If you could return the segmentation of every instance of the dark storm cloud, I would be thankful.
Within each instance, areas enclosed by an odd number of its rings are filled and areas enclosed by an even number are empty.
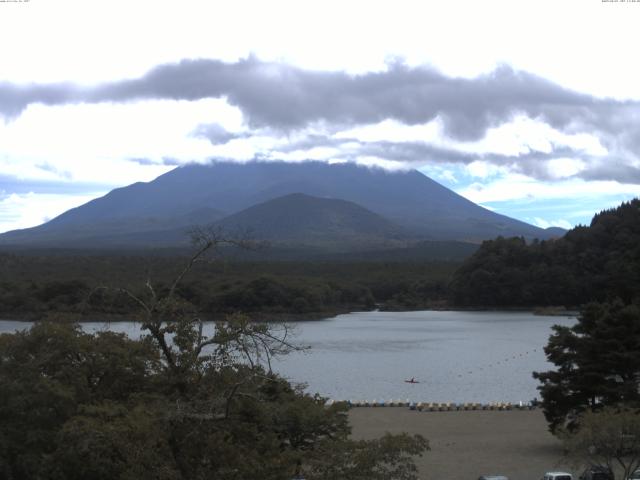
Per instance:
[[[614,157],[606,158],[606,162],[599,161],[595,161],[580,173],[579,177],[585,180],[613,180],[621,183],[634,184],[640,184],[640,168],[627,164],[623,161]]]
[[[355,75],[339,72],[310,71],[284,64],[263,62],[251,57],[234,63],[227,63],[216,60],[184,60],[178,63],[158,66],[140,78],[103,84],[90,88],[81,88],[68,84],[18,86],[0,83],[0,112],[7,116],[15,115],[31,103],[39,102],[51,105],[78,102],[124,102],[145,99],[193,100],[225,97],[229,103],[240,108],[250,126],[289,130],[302,128],[316,122],[342,125],[369,124],[392,118],[409,125],[424,123],[438,117],[442,118],[447,133],[458,140],[480,139],[488,128],[508,121],[518,114],[542,118],[561,130],[577,123],[606,126],[610,123],[607,118],[621,108],[639,108],[637,103],[600,99],[571,91],[540,77],[503,66],[488,74],[470,79],[448,77],[429,67],[410,67],[398,62],[389,65],[386,71]]]
[[[10,118],[19,115],[29,104],[38,103],[49,105],[55,105],[85,101],[88,92],[74,84],[64,83],[41,85],[36,84],[24,85],[16,85],[6,82],[0,82],[0,114]]]
[[[198,126],[192,134],[194,137],[207,139],[214,145],[223,145],[234,139],[247,138],[251,135],[247,133],[234,133],[228,131],[218,123],[212,123],[210,124],[203,124]]]
[[[510,166],[515,170],[540,178],[549,177],[546,160],[562,157],[579,159],[589,163],[584,174],[600,179],[637,179],[637,169],[631,166],[637,161],[640,147],[640,102],[599,98],[569,90],[538,76],[503,66],[488,74],[469,79],[449,77],[429,67],[410,67],[399,62],[389,64],[385,71],[353,75],[342,72],[311,71],[280,63],[266,62],[251,57],[233,63],[211,60],[184,60],[179,63],[160,65],[139,78],[101,84],[90,88],[71,84],[19,85],[0,83],[0,115],[13,118],[31,103],[54,105],[72,103],[125,102],[149,99],[197,100],[205,98],[223,98],[241,110],[248,126],[276,136],[318,125],[332,131],[393,119],[408,125],[422,124],[438,118],[443,122],[445,134],[458,141],[480,140],[488,129],[508,122],[518,115],[540,120],[565,133],[586,133],[594,135],[620,161],[596,162],[581,151],[558,147],[550,153],[534,152],[519,156],[479,155],[453,149],[441,149],[421,142],[358,142],[357,153],[410,163],[440,161],[469,163],[479,159]],[[208,139],[213,145],[221,145],[238,138],[248,138],[252,133],[233,134],[217,124],[200,125],[192,135]],[[328,141],[317,136],[309,136],[306,141],[309,148]]]
[[[460,140],[480,139],[488,128],[499,125],[512,119],[515,114],[526,114],[533,118],[540,117],[561,130],[578,122],[588,124],[605,122],[612,110],[635,104],[598,99],[563,88],[540,77],[503,66],[489,74],[471,79],[452,78],[426,67],[411,68],[400,63],[391,64],[386,71],[353,76],[342,72],[309,71],[283,64],[261,62],[253,57],[232,64],[214,60],[186,60],[179,63],[159,66],[138,79],[103,85],[95,89],[89,97],[88,101],[127,101],[136,99],[167,98],[178,100],[194,100],[210,97],[225,97],[229,103],[240,108],[250,126],[289,130],[303,128],[315,122],[343,125],[370,124],[389,119],[395,119],[409,125],[425,123],[437,117],[442,118],[448,135]]]

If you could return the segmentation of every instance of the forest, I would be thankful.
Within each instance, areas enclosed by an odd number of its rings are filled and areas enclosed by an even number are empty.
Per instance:
[[[136,479],[187,480],[215,478],[221,480],[305,478],[309,480],[417,479],[414,457],[428,451],[428,442],[421,435],[388,435],[369,441],[351,439],[345,402],[327,405],[324,398],[304,392],[304,386],[292,384],[271,370],[271,358],[302,348],[288,342],[286,332],[267,322],[254,322],[239,313],[216,323],[213,335],[203,335],[203,322],[177,290],[197,259],[214,246],[217,240],[207,240],[161,292],[148,283],[141,293],[117,286],[132,301],[144,335],[139,341],[110,331],[88,334],[76,323],[39,322],[30,329],[0,337],[0,478],[10,480]]]
[[[309,395],[272,372],[268,358],[296,349],[264,319],[318,318],[331,313],[356,309],[497,308],[560,305],[582,308],[575,327],[555,327],[544,352],[557,369],[533,374],[540,381],[541,405],[551,431],[565,440],[565,448],[578,447],[593,412],[604,412],[616,421],[640,405],[637,372],[640,308],[640,201],[636,200],[596,215],[589,226],[579,226],[557,240],[527,242],[521,238],[499,238],[485,243],[465,262],[259,262],[216,257],[193,263],[185,255],[41,254],[0,253],[0,315],[5,318],[47,320],[14,335],[0,335],[0,479],[147,478],[177,479],[212,478],[239,480],[259,471],[264,479],[416,479],[415,457],[428,451],[428,442],[420,436],[390,435],[366,442],[350,440],[345,404],[326,405],[323,398]],[[130,319],[135,315],[146,335],[137,342],[112,332],[84,333],[75,321],[101,318]],[[202,319],[218,319],[214,336],[202,336]],[[618,451],[598,463],[608,467]],[[625,449],[640,452],[640,444]]]
[[[443,306],[447,299],[447,284],[459,262],[303,262],[283,261],[259,262],[227,259],[196,263],[189,276],[179,287],[179,295],[196,306],[204,317],[213,319],[238,311],[251,313],[254,318],[293,317],[309,318],[353,310],[390,309],[417,309]],[[186,256],[148,255],[80,254],[74,253],[37,255],[32,254],[0,253],[0,317],[16,319],[92,319],[127,317],[135,307],[127,297],[114,292],[113,287],[126,288],[136,291],[144,290],[148,280],[159,291],[165,290],[185,261]]]
[[[569,231],[564,237],[554,240],[526,242],[521,238],[500,238],[484,242],[476,253],[466,260],[455,273],[449,286],[451,303],[460,306],[508,307],[558,306],[577,307],[592,301],[602,301],[619,298],[628,303],[639,298],[640,286],[640,200],[636,199],[609,210],[605,210],[594,216],[589,226],[579,226]]]
[[[437,308],[530,308],[549,306],[562,306],[573,309],[590,302],[619,298],[628,303],[636,298],[640,289],[640,200],[634,200],[595,215],[589,226],[578,226],[559,239],[529,242],[517,237],[485,241],[475,253],[463,261],[405,260],[397,261],[260,261],[225,256],[195,265],[189,278],[180,285],[178,294],[198,308],[205,318],[215,319],[239,311],[250,313],[256,318],[318,318],[340,312],[371,309],[402,310]],[[113,286],[139,291],[150,281],[159,292],[165,289],[187,257],[184,253],[166,254],[120,254],[100,252],[35,252],[28,253],[0,252],[0,315],[7,319],[94,319],[127,317],[135,307],[127,297],[113,292]]]
[[[181,284],[178,293],[198,308],[206,318],[214,319],[238,311],[250,313],[256,318],[313,318],[346,311],[379,309],[402,310],[437,308],[530,308],[549,306],[576,308],[589,302],[619,298],[628,303],[636,298],[640,289],[640,200],[634,200],[595,215],[589,226],[578,226],[559,239],[529,242],[517,237],[485,241],[476,252],[464,261],[404,260],[398,261],[263,261],[240,259],[228,256],[195,265],[189,279]],[[93,319],[126,317],[134,307],[129,299],[104,287],[122,287],[137,291],[150,282],[160,291],[168,285],[186,258],[185,254],[125,254],[72,252],[0,253],[0,315],[6,319]]]

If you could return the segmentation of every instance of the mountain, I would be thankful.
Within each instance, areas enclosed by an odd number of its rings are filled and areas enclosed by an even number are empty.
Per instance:
[[[169,247],[184,244],[188,241],[187,231],[195,225],[215,223],[226,215],[214,208],[202,207],[184,214],[164,215],[159,211],[156,215],[133,217],[124,215],[118,216],[97,216],[95,220],[79,218],[73,218],[75,211],[92,203],[89,203],[66,212],[47,223],[36,227],[8,232],[0,236],[0,245],[10,245],[74,248],[100,248],[140,246]]]
[[[153,236],[155,243],[172,244],[173,238],[158,238],[163,232],[177,234],[192,225],[215,223],[226,217],[225,222],[238,222],[256,228],[248,220],[259,223],[260,214],[294,202],[283,200],[240,215],[242,211],[277,198],[297,193],[320,199],[342,200],[370,211],[387,222],[387,228],[392,224],[424,240],[451,240],[475,242],[499,236],[523,236],[527,238],[549,238],[552,234],[536,227],[487,210],[460,196],[415,170],[396,172],[358,166],[351,163],[331,164],[320,162],[285,163],[281,162],[252,162],[247,163],[215,162],[208,165],[193,164],[179,167],[146,184],[140,182],[111,191],[107,195],[70,210],[43,225],[0,235],[0,244],[45,245],[123,245]],[[326,219],[313,216],[323,211],[318,202],[308,201],[317,204],[312,216],[297,215],[299,220],[308,219],[307,228],[315,222],[326,225]],[[351,224],[336,238],[347,235]],[[300,229],[298,239],[305,240]]]
[[[342,251],[354,248],[383,248],[404,247],[408,242],[417,239],[400,227],[382,217],[352,202],[334,199],[323,199],[299,193],[294,193],[255,205],[217,221],[204,222],[231,234],[269,241],[274,251],[268,254],[284,258],[307,256],[312,253],[322,253],[326,251]],[[195,220],[191,225],[182,224],[177,228],[145,229],[137,231],[113,231],[90,237],[86,236],[80,240],[90,241],[97,246],[143,247],[148,246],[158,247],[189,246],[189,229],[197,225]],[[154,222],[155,226],[167,223]],[[257,257],[264,257],[263,251]]]
[[[567,232],[568,231],[560,227],[547,227],[544,231],[548,233],[548,238],[558,238],[564,236]]]
[[[228,231],[249,231],[257,238],[273,241],[297,244],[319,244],[324,245],[328,243],[345,244],[368,244],[380,245],[386,242],[400,242],[408,240],[411,236],[401,228],[383,217],[352,202],[338,199],[325,199],[299,193],[295,193],[273,199],[248,208],[225,218],[216,224]]]

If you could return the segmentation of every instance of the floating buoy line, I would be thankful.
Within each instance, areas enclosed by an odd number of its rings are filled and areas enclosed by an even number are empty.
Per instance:
[[[406,407],[411,410],[420,411],[459,411],[482,410],[497,410],[501,411],[514,410],[531,410],[537,408],[538,404],[537,400],[513,403],[509,402],[496,402],[484,403],[470,402],[460,403],[446,402],[442,403],[434,402],[415,402],[408,399],[403,400],[339,400],[339,401],[331,399],[326,402],[327,407],[336,403],[345,403],[350,407]],[[508,356],[484,365],[466,371],[466,373],[458,373],[460,369],[448,372],[450,377],[455,375],[459,378],[469,375],[473,375],[480,371],[489,370],[500,365],[505,365],[511,362],[524,358],[530,354],[537,353],[539,349],[536,348]],[[415,377],[403,380],[405,384],[420,384],[421,382]]]
[[[437,411],[460,411],[483,410],[496,410],[500,411],[517,410],[532,410],[538,407],[538,401],[510,403],[512,402],[498,402],[482,403],[470,402],[460,403],[446,402],[442,403],[434,402],[415,402],[408,400],[371,400],[353,401],[355,400],[339,401],[331,399],[326,402],[326,406],[330,406],[340,403],[344,403],[351,408],[358,407],[369,407],[373,408],[380,407],[406,407],[411,410],[432,412]]]
[[[452,377],[463,378],[470,375],[474,375],[481,371],[488,371],[499,366],[504,366],[518,360],[523,359],[530,355],[539,351],[539,349],[535,349],[529,350],[515,354],[513,354],[495,361],[481,365],[479,365],[474,368],[464,371],[463,367],[455,370],[450,370],[447,376]],[[465,373],[460,373],[461,370]]]

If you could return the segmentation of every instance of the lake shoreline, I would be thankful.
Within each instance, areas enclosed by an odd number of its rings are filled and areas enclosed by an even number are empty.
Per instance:
[[[135,322],[141,323],[137,314],[125,315],[97,315],[85,316],[72,313],[63,313],[49,317],[31,313],[27,314],[18,315],[10,314],[12,318],[6,316],[0,315],[0,321],[11,321],[29,323],[44,321],[67,323],[112,323]],[[333,318],[339,315],[356,312],[352,309],[346,309],[344,310],[332,310],[319,312],[295,313],[251,312],[249,313],[239,312],[258,322],[314,322]],[[224,321],[226,317],[234,313],[228,313],[215,316],[202,316],[202,321],[207,322]]]
[[[558,306],[528,307],[479,307],[447,306],[412,309],[404,309],[400,308],[386,309],[382,304],[373,309],[367,310],[349,308],[312,312],[297,313],[293,312],[238,312],[246,315],[256,322],[315,322],[330,319],[340,315],[363,312],[409,313],[414,312],[503,312],[530,313],[541,316],[574,317],[579,316],[579,308],[566,309]],[[137,321],[136,314],[127,315],[113,314],[85,316],[72,312],[64,312],[44,314],[45,318],[40,314],[33,312],[19,314],[11,313],[5,316],[0,313],[0,321],[34,322],[45,321],[73,323],[92,322],[113,323]],[[202,320],[206,322],[222,321],[233,312],[215,315],[203,315]],[[10,314],[13,318],[8,318]]]

